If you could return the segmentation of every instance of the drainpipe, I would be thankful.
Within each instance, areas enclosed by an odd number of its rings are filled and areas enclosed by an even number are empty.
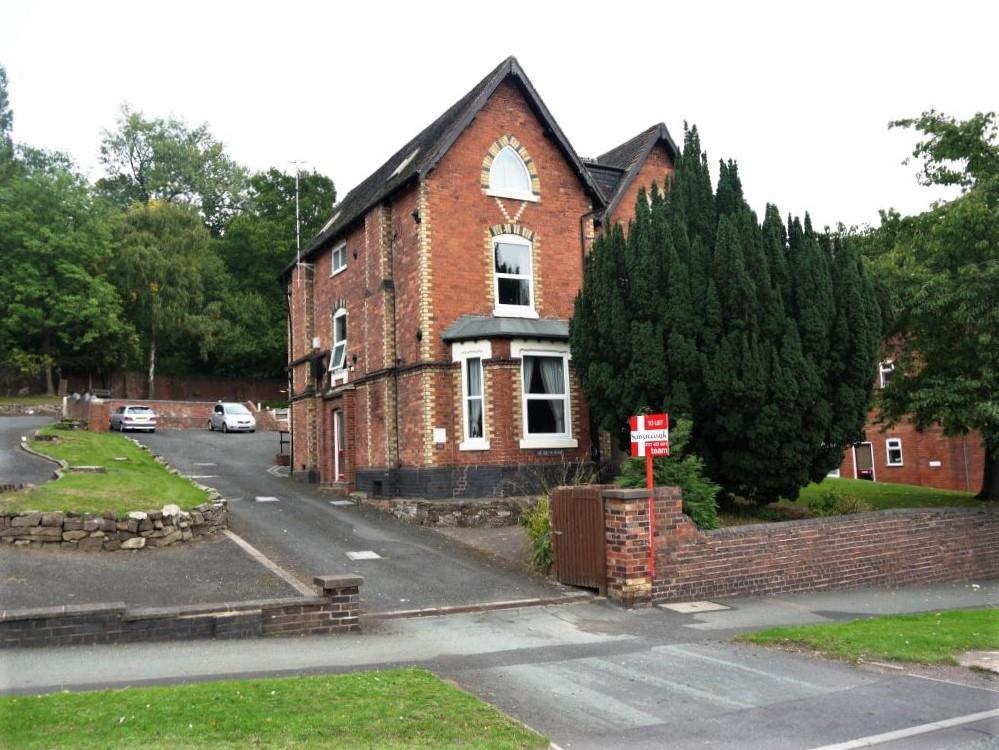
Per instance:
[[[294,390],[294,368],[288,368],[288,396],[289,406],[288,413],[290,438],[289,443],[289,480],[293,475],[295,466],[294,437],[294,406],[293,402]],[[289,276],[289,284],[286,297],[288,320],[287,325],[288,349],[290,361],[294,361],[293,352],[293,318],[291,284]]]

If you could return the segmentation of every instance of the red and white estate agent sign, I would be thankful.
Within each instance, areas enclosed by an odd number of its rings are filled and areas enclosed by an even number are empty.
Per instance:
[[[669,433],[668,414],[648,414],[630,417],[631,443],[631,456],[636,457],[660,457],[669,455]]]
[[[631,456],[636,457],[646,457],[646,479],[647,487],[650,491],[649,504],[650,548],[650,585],[654,584],[655,570],[655,553],[654,536],[655,524],[653,491],[654,486],[653,467],[653,458],[669,456],[669,428],[668,413],[631,416],[629,420],[631,435]]]

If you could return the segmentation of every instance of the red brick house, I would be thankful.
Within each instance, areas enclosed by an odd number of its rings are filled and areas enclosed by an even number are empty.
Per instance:
[[[601,228],[631,219],[639,187],[666,180],[678,150],[664,125],[655,125],[596,159],[580,159],[517,61],[510,57],[342,199],[325,228],[284,271],[288,286],[293,476],[379,495],[436,497],[489,496],[523,492],[543,474],[597,458],[588,410],[575,375],[568,346],[568,323],[582,278],[584,254]]]
[[[985,451],[981,437],[976,432],[964,437],[946,437],[938,424],[920,432],[910,422],[904,421],[890,428],[884,428],[876,423],[876,411],[869,414],[863,440],[845,450],[842,465],[832,475],[848,478],[868,479],[873,481],[926,486],[977,493],[981,489],[984,470]],[[890,359],[880,362],[875,387],[884,388],[894,373],[894,364]]]

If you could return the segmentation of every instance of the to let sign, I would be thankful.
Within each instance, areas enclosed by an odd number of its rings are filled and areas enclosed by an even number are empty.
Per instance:
[[[631,455],[635,457],[661,457],[669,455],[669,431],[668,414],[647,414],[630,417],[631,445]]]

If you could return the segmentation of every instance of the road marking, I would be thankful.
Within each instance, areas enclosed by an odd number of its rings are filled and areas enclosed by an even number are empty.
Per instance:
[[[680,613],[692,613],[718,611],[731,609],[731,607],[713,602],[707,601],[694,601],[669,604],[662,604],[656,605],[662,609],[666,609]]]
[[[312,597],[317,595],[316,591],[303,583],[268,558],[246,541],[231,531],[226,529],[222,533],[243,549],[251,557],[283,580],[305,596]]]
[[[254,501],[263,503],[266,502],[279,502],[279,498],[272,496],[256,496]]]
[[[382,559],[380,555],[373,551],[367,550],[362,551],[347,551],[346,554],[350,560],[367,560]]]
[[[213,467],[217,466],[217,463],[211,462],[195,462],[191,465],[195,466],[206,467]]]
[[[192,479],[201,479],[218,478],[218,475],[186,475],[187,478]]]
[[[797,685],[804,688],[821,692],[827,692],[821,686],[804,681],[754,668],[739,663],[705,655],[694,652],[677,645],[654,647],[652,651],[664,651],[717,664],[723,666],[740,670],[779,681]]]
[[[347,500],[333,500],[328,503],[335,506],[351,506],[355,504],[353,501]]]
[[[991,718],[999,717],[999,709],[985,711],[919,725],[899,730],[868,736],[845,742],[823,746],[811,750],[854,750],[858,748],[863,748],[907,738],[980,721]]]
[[[287,477],[290,471],[289,467],[276,465],[274,465],[266,470],[267,473],[277,477]]]

